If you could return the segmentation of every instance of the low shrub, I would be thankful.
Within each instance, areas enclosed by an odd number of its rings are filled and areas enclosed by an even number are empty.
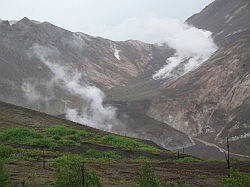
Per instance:
[[[57,166],[56,179],[56,186],[61,187],[69,187],[71,186],[80,187],[82,183],[81,168],[82,159],[80,156],[69,154],[71,155],[65,155],[61,157],[56,158],[53,162],[54,166]]]
[[[230,173],[230,177],[226,176],[227,177],[222,177],[221,180],[221,185],[225,187],[246,187],[250,186],[250,173],[242,173],[238,171],[234,170],[231,170]]]
[[[83,161],[83,158],[77,155],[69,154],[57,158],[50,162],[51,165],[56,166],[57,166],[58,169],[56,175],[56,186],[61,187],[69,187],[73,186],[76,187],[83,187],[82,184],[82,174],[81,165]],[[98,177],[94,171],[90,171],[85,168],[84,171],[84,187],[100,187],[100,181]]]
[[[140,174],[138,184],[139,187],[160,187],[160,183],[153,170],[152,166],[148,163],[147,162],[141,167]]]
[[[9,146],[7,146],[1,145],[0,148],[0,157],[1,159],[5,159],[10,157],[10,155],[14,153],[14,148],[13,148]]]
[[[84,187],[101,187],[100,179],[99,178],[94,171],[89,170],[85,169],[84,175],[85,175]]]
[[[0,186],[3,187],[10,187],[12,186],[10,180],[8,173],[5,171],[3,162],[1,160],[0,162]]]

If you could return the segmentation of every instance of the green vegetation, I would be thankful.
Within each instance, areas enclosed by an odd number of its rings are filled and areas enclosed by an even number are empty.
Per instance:
[[[131,161],[136,162],[148,162],[153,160],[146,156],[139,156],[139,157],[131,160]]]
[[[38,131],[26,128],[11,128],[7,129],[0,133],[0,140],[6,141],[11,143],[25,145],[36,146],[42,148],[52,149],[56,147],[63,146],[80,146],[80,142],[84,141],[96,144],[96,143],[110,145],[117,148],[128,150],[139,150],[151,152],[157,154],[161,153],[163,151],[159,149],[136,140],[130,138],[112,135],[101,136],[97,134],[92,133],[82,130],[77,130],[68,128],[64,126],[58,125],[54,125],[54,126],[47,128],[42,132],[38,132]]]
[[[37,132],[37,131],[26,128],[10,128],[0,133],[0,140],[8,141],[8,142],[25,145],[37,146],[42,147],[48,148],[52,148],[56,145],[55,144],[52,139],[46,138],[40,133]]]
[[[48,134],[52,135],[56,135],[62,137],[60,136],[64,136],[73,134],[77,134],[79,132],[76,130],[67,128],[67,127],[59,125],[55,125],[53,126],[45,129],[45,130]]]
[[[0,148],[0,159],[2,160],[10,157],[14,152],[14,148],[13,148],[9,146],[7,146],[1,145]]]
[[[141,168],[140,175],[139,179],[138,184],[139,187],[160,187],[160,185],[159,181],[154,172],[151,165],[150,164],[146,162]]]
[[[86,152],[86,156],[92,158],[97,158],[112,159],[120,159],[123,157],[121,156],[116,152],[112,151],[107,152],[103,152],[92,149],[90,149]]]
[[[56,175],[56,186],[61,187],[70,187],[72,186],[77,187],[81,187],[82,185],[82,172],[81,168],[82,166],[83,158],[77,155],[69,154],[57,158],[53,161],[52,165],[57,166],[58,169]],[[95,173],[94,171],[90,171],[86,169],[84,169],[84,187],[100,187],[100,181],[98,177]]]
[[[71,129],[61,125],[55,125],[51,127],[45,129],[45,133],[46,132],[50,135],[60,137],[67,137],[69,139],[78,140],[82,137],[86,136],[90,136],[93,134],[83,130],[79,130]]]
[[[64,146],[80,146],[80,143],[77,143],[76,141],[68,139],[62,139],[58,141],[60,142],[59,143]]]
[[[12,186],[7,172],[5,171],[3,162],[1,160],[0,163],[0,186],[3,187],[10,187]]]
[[[56,186],[61,187],[65,187],[74,186],[76,187],[81,186],[82,182],[81,171],[81,166],[82,158],[76,155],[64,155],[66,156],[59,157],[56,161],[55,163],[58,168],[57,172],[56,173]]]
[[[169,181],[161,182],[160,186],[163,187],[186,187],[185,181],[181,178],[177,180],[176,179],[173,181]]]
[[[112,135],[107,135],[101,138],[101,142],[112,145],[112,146],[123,149],[130,150],[141,150],[148,151],[156,153],[160,153],[162,151],[154,147],[143,143],[136,140],[125,137],[116,136]]]
[[[221,182],[222,186],[227,187],[245,187],[250,186],[250,173],[242,173],[238,171],[232,170],[230,172],[230,177],[223,177],[221,178]]]
[[[184,158],[176,160],[176,162],[202,162],[202,160],[196,158],[190,157],[184,157]]]
[[[173,181],[162,181],[158,178],[156,176],[151,165],[147,162],[146,162],[142,165],[138,182],[138,186],[141,187],[184,187],[186,186],[185,181],[181,178],[177,180],[176,179]]]
[[[45,135],[34,130],[33,130],[26,128],[10,128],[0,133],[0,140],[6,141],[8,142],[17,144],[34,146],[41,147],[49,149],[52,149],[59,146],[80,146],[80,145],[77,141],[86,136],[90,136],[92,134],[85,131],[76,130],[67,128],[63,126],[53,126],[44,130],[46,134],[47,132],[48,136],[45,136]]]
[[[71,129],[64,126],[58,125],[56,125],[49,128],[46,128],[45,131],[53,140],[57,142],[58,145],[69,146],[80,146],[80,143],[77,141],[79,141],[83,138],[87,137],[88,139],[93,136],[95,135],[86,131],[80,130]]]
[[[86,169],[85,170],[84,174],[85,176],[84,187],[100,187],[101,185],[99,178],[94,171],[90,171]]]

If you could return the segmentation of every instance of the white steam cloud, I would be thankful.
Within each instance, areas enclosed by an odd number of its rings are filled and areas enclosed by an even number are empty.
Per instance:
[[[117,26],[104,26],[100,28],[100,35],[103,35],[114,40],[122,38],[126,39],[131,38],[154,44],[157,43],[159,44],[166,43],[172,48],[176,50],[176,52],[174,56],[167,59],[166,61],[166,65],[163,67],[153,75],[153,79],[170,78],[177,78],[197,68],[211,56],[217,49],[211,37],[211,32],[200,29],[198,29],[180,21],[179,20],[166,18],[164,19],[153,16],[145,19],[141,18],[132,18],[128,19],[119,25]]]
[[[79,103],[85,103],[80,109],[71,108],[67,106],[65,108],[66,118],[72,121],[78,122],[84,124],[107,131],[111,131],[114,125],[121,125],[119,120],[116,117],[116,108],[109,106],[104,106],[103,102],[105,95],[98,87],[88,85],[86,81],[83,81],[82,74],[75,70],[68,64],[68,66],[59,64],[59,62],[56,62],[55,57],[58,57],[59,53],[56,49],[38,45],[36,44],[32,46],[29,54],[38,58],[47,66],[54,76],[50,81],[50,85],[58,86],[62,89],[67,92],[72,96],[79,98]],[[33,95],[39,91],[31,91],[32,95]]]

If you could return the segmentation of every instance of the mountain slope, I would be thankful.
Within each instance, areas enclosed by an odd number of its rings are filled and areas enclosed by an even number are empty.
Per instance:
[[[81,123],[98,127],[110,131],[110,121],[106,122],[111,119],[111,126],[116,126],[112,124],[120,123],[111,131],[123,134],[126,130],[127,135],[134,137],[148,139],[152,139],[158,144],[170,149],[174,149],[193,144],[188,136],[149,117],[144,114],[139,114],[133,117],[137,112],[134,107],[132,114],[128,109],[119,111],[119,118],[116,119],[115,109],[108,105],[103,105],[104,98],[104,94],[99,88],[106,91],[112,87],[124,85],[133,79],[143,76],[151,76],[155,70],[160,68],[168,57],[173,54],[173,50],[164,45],[164,46],[151,45],[138,41],[115,42],[110,40],[93,37],[80,33],[74,33],[55,26],[47,22],[39,23],[32,21],[26,17],[12,25],[7,21],[0,22],[0,45],[1,49],[0,54],[0,100],[11,103],[45,112],[49,114],[60,115],[73,109],[77,112],[81,109],[84,114],[88,114]],[[154,131],[150,125],[155,125]],[[71,119],[75,121],[80,121],[77,119]],[[105,99],[109,100],[109,96]],[[141,120],[144,118],[148,120]]]
[[[213,36],[220,47],[216,53],[199,68],[188,74],[180,78],[169,86],[161,86],[162,91],[161,98],[154,99],[147,114],[155,119],[166,122],[175,128],[201,138],[206,141],[212,142],[224,146],[226,135],[232,142],[232,151],[249,155],[250,151],[247,147],[249,143],[250,125],[250,67],[249,59],[250,49],[250,32],[249,28],[250,10],[249,2],[244,0],[236,1],[217,0],[207,7],[200,13],[191,17],[187,22],[201,28],[213,31]]]
[[[79,110],[92,115],[97,109],[107,114],[111,111],[115,111],[113,104],[117,110],[117,120],[126,125],[113,127],[113,131],[132,136],[154,140],[160,145],[173,149],[194,144],[188,136],[194,136],[199,139],[224,147],[225,137],[229,136],[232,146],[232,150],[236,153],[250,155],[250,150],[248,146],[250,139],[250,65],[249,61],[250,57],[249,4],[248,0],[216,0],[201,12],[189,18],[186,22],[199,28],[209,30],[213,32],[212,36],[219,47],[213,56],[196,69],[175,80],[162,79],[154,80],[151,76],[164,65],[166,60],[175,54],[175,50],[171,49],[166,45],[161,46],[148,44],[137,41],[116,42],[100,38],[93,37],[80,33],[73,33],[47,23],[36,23],[25,18],[12,25],[7,21],[0,21],[0,90],[0,99],[4,101],[9,102],[39,110],[55,115],[60,115],[73,108],[74,119],[81,118]],[[97,106],[94,101],[98,101],[99,105],[92,110],[84,106]],[[103,93],[94,86],[100,87],[107,95],[106,99]],[[104,123],[107,131],[111,123]],[[94,118],[104,117],[98,114]]]
[[[237,0],[239,1],[231,0],[216,0],[205,8],[203,11],[190,17],[187,22],[199,28],[209,30],[213,32],[213,36],[216,42],[221,45],[226,45],[227,38],[233,35],[244,33],[245,31],[249,31],[250,24],[249,21],[250,14],[249,9],[250,9],[250,5],[248,0]]]

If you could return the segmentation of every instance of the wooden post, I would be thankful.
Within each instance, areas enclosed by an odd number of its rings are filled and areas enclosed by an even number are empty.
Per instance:
[[[184,155],[184,146],[183,148],[183,151],[182,151]]]
[[[230,176],[230,171],[231,167],[230,162],[230,151],[228,137],[227,138],[227,155],[225,151],[224,153],[227,163],[228,175],[229,178]]]
[[[82,174],[82,186],[86,185],[85,184],[85,180],[84,171],[84,162],[82,162],[81,170]]]
[[[42,152],[43,162],[43,169],[45,169],[45,157],[44,148],[42,148]]]
[[[178,161],[180,157],[179,149],[178,152]]]

